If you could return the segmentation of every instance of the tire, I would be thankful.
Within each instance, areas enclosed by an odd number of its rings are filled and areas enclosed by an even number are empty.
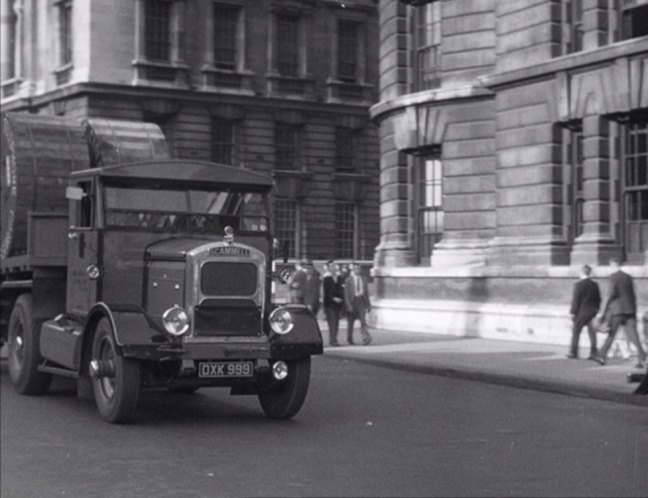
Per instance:
[[[279,382],[279,386],[271,390],[260,392],[258,396],[262,408],[264,412],[269,418],[282,420],[290,419],[299,411],[303,404],[308,390],[310,378],[311,365],[311,361],[310,357],[288,361],[288,374],[287,378]]]
[[[22,294],[17,299],[10,316],[8,331],[8,370],[15,390],[19,393],[29,395],[42,394],[47,391],[51,382],[52,376],[38,371],[38,367],[43,361],[39,349],[40,327],[44,320],[32,320],[32,302],[30,294]]]
[[[118,353],[112,329],[108,319],[104,317],[99,320],[94,334],[91,359],[103,361],[112,360],[114,365],[114,377],[107,377],[93,378],[92,380],[95,403],[102,418],[110,423],[125,423],[132,420],[137,406],[139,396],[141,380],[140,364],[136,361],[123,358]]]

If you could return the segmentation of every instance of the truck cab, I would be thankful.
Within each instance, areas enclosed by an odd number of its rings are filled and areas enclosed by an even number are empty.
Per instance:
[[[273,245],[270,210],[271,178],[254,172],[206,162],[169,160],[116,165],[73,172],[66,193],[69,203],[67,231],[50,229],[53,245],[67,247],[64,295],[18,297],[8,327],[10,375],[18,391],[28,394],[45,391],[52,374],[78,378],[80,391],[90,386],[100,415],[109,422],[126,422],[133,418],[141,388],[165,388],[173,392],[191,392],[204,387],[229,387],[233,394],[256,394],[264,411],[270,418],[289,419],[302,407],[309,385],[311,355],[322,353],[322,338],[315,318],[301,305],[274,306],[271,294]],[[58,312],[48,317],[27,308],[45,300],[58,301],[48,307]]]

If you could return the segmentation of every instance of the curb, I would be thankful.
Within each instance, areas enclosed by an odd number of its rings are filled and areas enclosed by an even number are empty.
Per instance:
[[[648,407],[648,396],[639,395],[631,393],[624,393],[609,389],[575,383],[529,378],[522,376],[516,377],[509,375],[492,372],[486,372],[465,367],[449,367],[437,365],[427,365],[411,363],[381,358],[371,358],[349,354],[325,354],[326,357],[338,360],[349,360],[397,370],[468,380],[523,389],[566,395],[583,398],[601,400],[638,406]]]

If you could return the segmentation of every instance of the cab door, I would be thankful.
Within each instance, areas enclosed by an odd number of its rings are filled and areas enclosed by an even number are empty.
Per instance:
[[[68,196],[70,200],[70,214],[68,236],[68,268],[66,309],[69,314],[85,317],[91,308],[100,298],[99,294],[100,270],[99,245],[99,233],[97,227],[97,205],[96,186],[94,180],[79,180],[74,184],[72,189],[73,195]]]

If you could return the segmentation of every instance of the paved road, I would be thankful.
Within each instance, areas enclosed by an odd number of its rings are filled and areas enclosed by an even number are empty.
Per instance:
[[[1,377],[1,497],[87,497],[343,496],[648,496],[648,412],[646,408],[395,370],[325,356],[314,359],[312,387],[305,405],[294,421],[274,422],[264,418],[255,397],[230,397],[225,390],[206,390],[194,395],[147,394],[142,400],[136,425],[118,426],[102,423],[92,405],[78,402],[66,382],[56,383],[55,392],[44,397],[20,397],[11,390],[4,362]]]

